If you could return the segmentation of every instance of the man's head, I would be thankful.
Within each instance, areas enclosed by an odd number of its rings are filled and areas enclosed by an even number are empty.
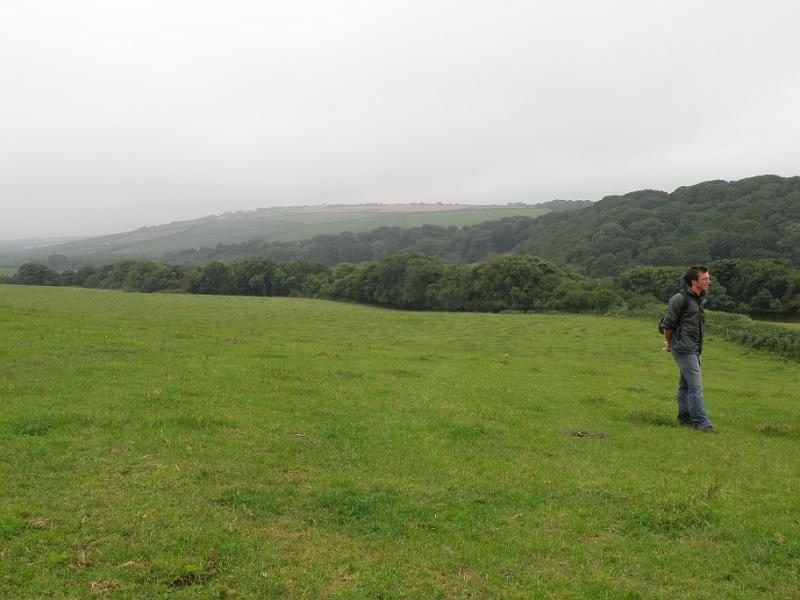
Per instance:
[[[707,267],[703,266],[693,266],[688,269],[686,274],[684,277],[686,283],[692,290],[696,294],[704,293],[708,290],[711,280]]]

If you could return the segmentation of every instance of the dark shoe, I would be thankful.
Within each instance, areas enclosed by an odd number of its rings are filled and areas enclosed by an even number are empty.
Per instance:
[[[703,433],[719,433],[719,431],[711,425],[707,425],[701,427],[695,428],[699,431]]]

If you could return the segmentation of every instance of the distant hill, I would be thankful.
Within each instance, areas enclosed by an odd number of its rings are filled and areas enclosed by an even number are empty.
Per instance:
[[[709,181],[679,188],[671,193],[644,189],[594,202],[557,200],[540,206],[516,205],[489,207],[454,205],[405,205],[392,207],[376,205],[282,209],[263,209],[147,228],[129,233],[43,248],[38,255],[56,270],[82,263],[107,264],[126,257],[155,259],[177,264],[197,264],[259,256],[281,261],[300,260],[334,265],[345,262],[363,262],[403,253],[420,253],[451,263],[472,263],[492,254],[534,255],[596,277],[617,274],[636,265],[682,266],[724,259],[778,259],[800,267],[800,178],[765,175],[734,181]],[[23,262],[19,253],[9,267]]]
[[[712,181],[679,188],[672,193],[650,190],[638,191],[585,204],[578,210],[551,212],[537,218],[517,216],[457,228],[428,225],[414,228],[384,227],[364,232],[317,236],[311,239],[280,242],[247,242],[196,251],[179,252],[165,257],[171,262],[200,264],[215,260],[233,260],[248,256],[262,256],[277,260],[306,260],[332,265],[344,262],[362,262],[402,253],[421,253],[452,263],[477,262],[491,253],[535,255],[593,276],[615,275],[628,268],[640,265],[677,266],[728,258],[753,259],[784,259],[800,265],[800,177],[786,178],[766,175],[732,182]]]
[[[134,231],[40,247],[8,247],[0,250],[0,259],[9,264],[19,264],[28,260],[44,260],[56,255],[55,261],[67,264],[81,262],[98,264],[126,258],[157,258],[180,251],[205,249],[255,240],[277,242],[304,240],[319,235],[330,235],[345,232],[358,233],[382,227],[410,228],[424,225],[453,226],[460,227],[511,216],[525,216],[534,218],[549,212],[558,212],[592,204],[587,201],[557,200],[539,205],[516,204],[488,206],[450,204],[358,205],[335,205],[312,207],[283,207],[233,212],[191,220],[140,228]]]
[[[65,244],[85,239],[88,236],[74,236],[70,237],[36,238],[5,240],[0,240],[0,255],[13,253],[28,252]]]

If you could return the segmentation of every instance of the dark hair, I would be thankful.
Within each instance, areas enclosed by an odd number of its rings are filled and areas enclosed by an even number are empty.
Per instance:
[[[687,286],[691,286],[691,282],[699,279],[701,273],[707,273],[709,269],[705,266],[700,265],[698,266],[693,266],[689,267],[684,277],[684,281],[686,282]]]

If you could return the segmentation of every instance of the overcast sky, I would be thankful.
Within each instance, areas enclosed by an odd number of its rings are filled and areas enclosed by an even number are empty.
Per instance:
[[[557,198],[598,200],[607,195],[647,188],[669,190],[711,179],[737,179],[765,173],[800,175],[800,3],[795,0],[630,0],[391,0],[78,0],[10,0],[0,6],[0,239],[110,233],[233,210],[283,205],[382,202],[537,203]]]

